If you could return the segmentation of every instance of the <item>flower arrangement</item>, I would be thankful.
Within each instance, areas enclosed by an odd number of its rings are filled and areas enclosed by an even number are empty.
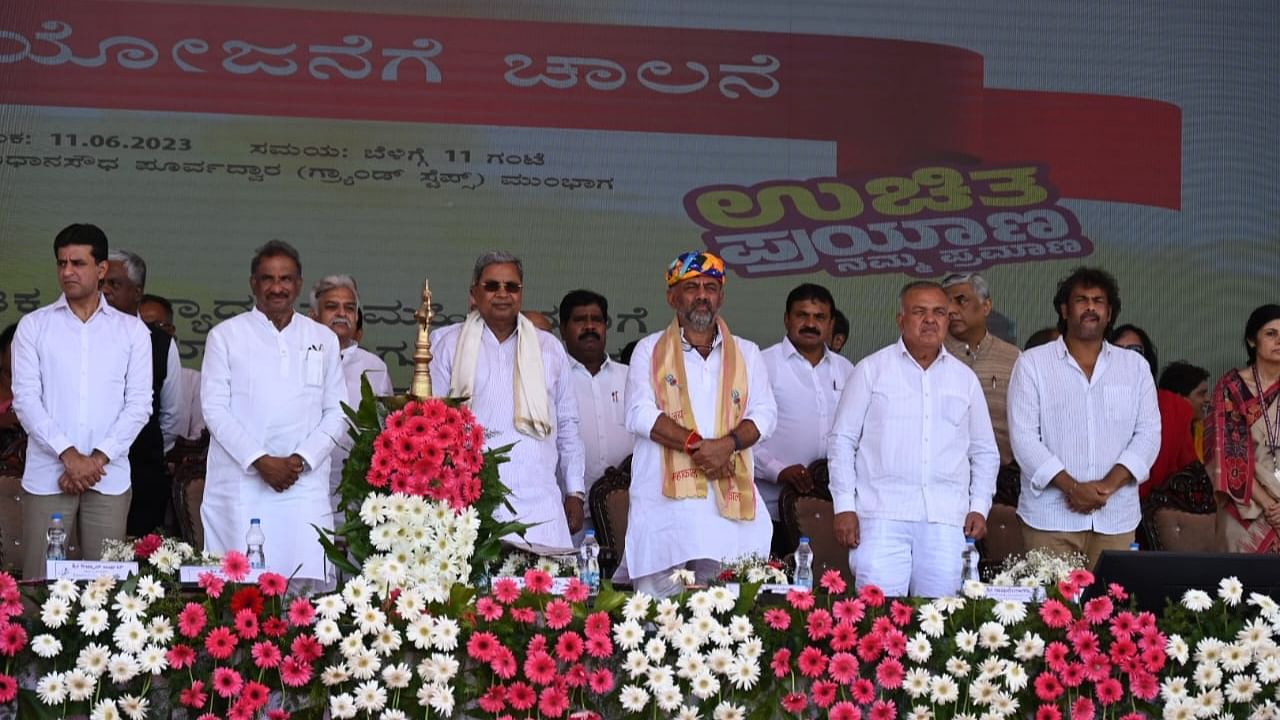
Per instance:
[[[717,578],[720,583],[748,583],[753,584],[784,583],[789,582],[785,565],[781,560],[774,558],[767,558],[757,555],[749,555],[725,563],[721,572]]]
[[[1005,559],[1000,569],[992,579],[991,584],[1001,586],[1043,587],[1055,584],[1068,577],[1072,570],[1086,566],[1086,557],[1078,553],[1059,553],[1038,549],[1018,555],[1012,555]]]

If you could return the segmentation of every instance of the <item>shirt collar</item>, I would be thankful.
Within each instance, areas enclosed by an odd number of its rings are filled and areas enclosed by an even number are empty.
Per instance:
[[[718,328],[711,345],[712,350],[714,350],[722,345],[723,341],[723,334],[718,331]],[[689,343],[685,334],[684,328],[681,328],[681,339],[682,345],[688,347],[693,344]]]
[[[918,364],[905,346],[905,342],[900,335],[896,343],[899,354],[918,366]],[[930,368],[934,367],[938,362],[953,356],[947,349],[945,341],[940,346],[939,351],[939,355],[934,362],[930,364]]]
[[[272,329],[278,332],[283,332],[293,326],[297,314],[296,309],[292,315],[288,324],[283,328],[277,328],[268,316],[255,306],[250,311],[251,315],[257,318],[259,322],[264,323]]]
[[[91,319],[99,313],[107,315],[117,314],[119,312],[106,301],[103,294],[100,290],[98,293],[98,304],[90,318]],[[72,312],[68,300],[63,292],[59,297],[52,305],[52,307],[64,309],[69,312]]]
[[[566,356],[568,357],[573,369],[579,369],[590,374],[585,365],[566,352]],[[608,354],[606,353],[599,372],[602,373],[606,371],[614,362]]]
[[[788,337],[784,335],[782,339],[782,343],[784,348],[784,353],[787,358],[796,357],[802,360],[807,364],[809,364],[808,358],[801,354]],[[829,361],[831,356],[834,354],[829,347],[824,346],[823,358],[819,361],[819,365]]]

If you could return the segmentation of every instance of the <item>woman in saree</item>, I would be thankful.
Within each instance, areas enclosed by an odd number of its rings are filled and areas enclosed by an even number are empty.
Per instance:
[[[1217,384],[1211,398],[1211,410],[1206,426],[1206,465],[1219,496],[1218,533],[1227,551],[1246,553],[1280,553],[1280,441],[1280,305],[1268,304],[1255,309],[1247,321],[1244,339],[1248,361],[1244,368],[1229,370]]]

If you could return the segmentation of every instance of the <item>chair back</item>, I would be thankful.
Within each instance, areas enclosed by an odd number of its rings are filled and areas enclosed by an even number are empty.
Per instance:
[[[204,534],[201,516],[201,507],[204,491],[209,437],[206,432],[200,440],[195,442],[183,441],[170,452],[169,459],[173,466],[172,503],[182,539],[199,552],[204,549]]]
[[[601,549],[600,559],[602,578],[611,577],[623,557],[628,522],[629,504],[629,490],[631,482],[631,455],[616,467],[610,467],[606,470],[605,475],[592,484],[588,498],[592,519]]]
[[[1010,556],[1020,556],[1026,554],[1026,547],[1022,533],[1023,524],[1016,511],[1016,506],[996,502],[992,506],[987,518],[987,535],[981,542],[980,550],[982,559],[981,566],[984,570],[983,577],[994,568],[999,568]]]
[[[1153,491],[1144,502],[1142,528],[1150,545],[1149,549],[1186,552],[1218,552],[1223,550],[1217,532],[1217,512],[1213,485],[1203,465],[1197,460],[1172,475],[1163,486]]]
[[[796,547],[801,536],[808,536],[814,555],[813,572],[816,581],[829,569],[838,570],[847,582],[852,584],[854,578],[849,563],[849,550],[837,541],[834,534],[834,510],[829,488],[828,462],[822,458],[810,465],[809,472],[814,481],[814,487],[808,493],[800,493],[790,486],[784,486],[779,499],[779,509],[788,547]]]
[[[21,540],[23,531],[23,521],[21,477],[0,474],[0,568],[16,577],[22,572],[23,561]]]

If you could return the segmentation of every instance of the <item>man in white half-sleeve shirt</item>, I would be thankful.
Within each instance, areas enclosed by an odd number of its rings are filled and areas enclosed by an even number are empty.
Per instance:
[[[670,577],[675,569],[691,569],[700,583],[718,576],[723,562],[768,552],[772,528],[764,503],[755,487],[752,446],[775,429],[777,411],[765,368],[756,344],[732,335],[719,313],[724,297],[724,262],[708,252],[686,252],[675,259],[666,270],[667,300],[675,314],[666,330],[643,338],[634,350],[628,374],[626,422],[636,437],[624,560],[614,578],[623,581],[633,578],[635,590],[659,597],[674,595],[684,588]]]
[[[87,224],[73,224],[62,230],[53,241],[62,296],[53,303],[27,315],[19,322],[11,349],[13,408],[29,437],[22,487],[23,537],[23,578],[28,580],[45,577],[46,531],[53,513],[61,513],[69,538],[78,526],[84,559],[99,560],[104,539],[124,540],[132,493],[129,448],[152,413],[152,348],[150,332],[139,318],[112,308],[99,289],[108,267],[108,239],[100,228]]]
[[[357,409],[361,401],[361,378],[367,378],[375,396],[384,397],[393,393],[387,366],[382,359],[358,345],[356,338],[361,310],[357,286],[352,276],[340,274],[323,277],[313,288],[310,300],[310,317],[330,329],[338,337],[345,390],[344,402]],[[344,432],[338,439],[331,457],[330,474],[330,496],[336,512],[339,499],[336,494],[342,475],[343,467],[353,443],[349,433]]]
[[[999,456],[983,392],[975,373],[944,349],[950,299],[939,284],[918,280],[903,287],[897,320],[901,340],[868,356],[855,367],[845,387],[830,440],[830,466],[836,539],[852,549],[850,559],[859,588],[873,583],[892,596],[910,595],[932,597],[954,594],[960,586],[965,537],[983,538],[995,486]]]
[[[328,498],[330,454],[347,426],[340,405],[345,396],[337,338],[330,329],[293,310],[303,282],[299,253],[286,242],[271,240],[257,251],[251,264],[250,286],[256,301],[254,309],[220,323],[208,334],[202,371],[201,395],[205,420],[211,434],[206,483],[201,511],[207,551],[244,550],[251,518],[260,518],[266,539],[264,551],[267,568],[277,572],[303,579],[328,581],[328,566],[314,527],[332,529],[332,509]]]
[[[787,297],[784,317],[785,337],[778,343],[764,350],[762,356],[769,375],[778,415],[777,426],[773,434],[755,447],[755,468],[757,484],[773,522],[772,554],[781,557],[795,549],[786,541],[779,512],[778,501],[783,485],[789,485],[801,492],[809,492],[814,486],[807,467],[814,461],[827,458],[827,445],[837,406],[848,375],[854,365],[828,347],[833,328],[835,305],[829,290],[820,285],[805,283],[793,289]]]
[[[573,391],[568,357],[556,337],[538,329],[521,312],[524,291],[522,262],[504,250],[481,254],[474,265],[470,297],[475,308],[463,322],[442,328],[431,334],[434,359],[431,365],[432,385],[436,392],[447,390],[450,397],[464,397],[485,430],[487,446],[493,448],[513,444],[509,462],[499,465],[499,479],[512,491],[509,500],[515,515],[499,507],[496,518],[535,525],[526,531],[523,540],[513,534],[503,539],[509,543],[530,545],[538,549],[571,549],[571,534],[581,528],[584,516],[584,461],[577,406]]]
[[[1054,299],[1061,338],[1023,353],[1015,365],[1009,390],[1009,421],[1012,449],[1022,472],[1018,512],[1024,524],[1023,535],[1028,548],[1084,554],[1091,568],[1103,550],[1127,550],[1141,518],[1138,484],[1147,480],[1161,443],[1161,421],[1150,367],[1142,356],[1104,342],[1121,309],[1116,279],[1102,269],[1081,267],[1059,283]]]
[[[607,468],[620,465],[633,450],[634,438],[625,426],[625,393],[628,366],[610,359],[606,353],[609,319],[607,298],[591,290],[579,289],[567,293],[559,305],[560,333],[571,362],[572,381],[580,417],[579,427],[585,455],[584,471],[585,489],[589,494],[592,484],[603,476]],[[580,543],[585,530],[594,528],[588,505],[583,529],[574,535],[575,545]]]

